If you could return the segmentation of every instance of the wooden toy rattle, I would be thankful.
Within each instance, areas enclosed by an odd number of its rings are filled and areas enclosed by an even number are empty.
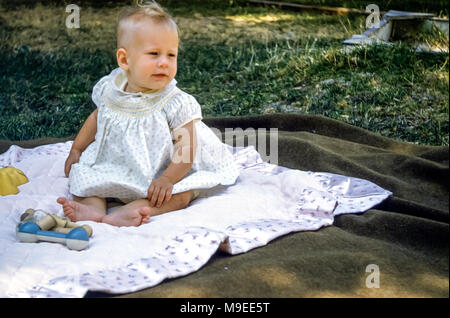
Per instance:
[[[81,226],[71,221],[65,217],[60,217],[41,210],[28,209],[21,215],[20,222],[17,226],[17,236],[21,242],[28,242],[33,243],[39,241],[55,242],[64,244],[70,249],[79,251],[87,247],[89,243],[89,238],[92,234],[92,228],[88,225],[83,225]]]

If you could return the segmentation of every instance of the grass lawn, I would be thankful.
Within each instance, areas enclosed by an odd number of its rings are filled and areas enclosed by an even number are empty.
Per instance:
[[[338,7],[353,8],[363,10],[365,10],[366,6],[370,4],[377,4],[381,11],[395,10],[402,11],[422,12],[433,13],[439,16],[448,16],[448,8],[449,4],[448,0],[430,0],[426,1],[422,0],[290,0],[285,2],[297,3],[301,4],[323,6]]]
[[[245,5],[245,1],[191,1],[160,1],[175,17],[181,31],[181,42],[177,80],[180,88],[195,96],[201,104],[204,117],[221,116],[240,116],[279,112],[323,115],[364,128],[388,137],[420,144],[449,145],[449,76],[448,55],[416,54],[404,46],[373,46],[346,54],[341,51],[343,40],[354,34],[363,33],[365,26],[365,16],[342,16],[309,12],[284,11],[279,9]],[[66,29],[65,22],[67,15],[64,1],[39,4],[29,1],[0,2],[0,138],[19,140],[46,136],[61,137],[76,134],[87,116],[95,107],[90,98],[93,85],[115,67],[115,27],[117,14],[126,1],[65,1],[81,6],[80,29]],[[439,13],[439,5],[435,4],[430,11]],[[327,6],[326,1],[308,1]],[[428,1],[415,1],[424,6]]]

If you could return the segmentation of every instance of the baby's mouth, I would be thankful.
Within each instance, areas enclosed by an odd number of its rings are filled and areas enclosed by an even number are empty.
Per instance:
[[[160,74],[153,74],[152,76],[156,77],[157,78],[163,78],[168,76],[169,75],[162,73],[158,73]]]

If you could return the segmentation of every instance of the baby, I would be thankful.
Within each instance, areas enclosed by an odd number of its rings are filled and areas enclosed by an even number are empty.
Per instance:
[[[198,189],[207,189],[219,184],[232,185],[239,175],[239,170],[228,147],[202,122],[201,108],[194,97],[177,88],[176,83],[178,48],[178,27],[172,18],[156,3],[129,8],[120,16],[117,31],[118,48],[116,52],[118,67],[98,82],[93,89],[92,98],[97,108],[87,119],[75,139],[65,165],[65,173],[69,178],[69,190],[74,199],[61,197],[57,199],[67,217],[73,221],[90,220],[118,226],[137,226],[148,222],[151,216],[185,208],[199,193]],[[111,213],[107,213],[107,198],[113,198],[125,203]]]

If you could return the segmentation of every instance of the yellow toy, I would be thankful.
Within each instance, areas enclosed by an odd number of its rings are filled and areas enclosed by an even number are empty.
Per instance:
[[[19,191],[17,186],[27,183],[29,180],[22,171],[11,166],[7,166],[9,167],[0,168],[0,195],[4,196],[8,195],[17,194]]]

